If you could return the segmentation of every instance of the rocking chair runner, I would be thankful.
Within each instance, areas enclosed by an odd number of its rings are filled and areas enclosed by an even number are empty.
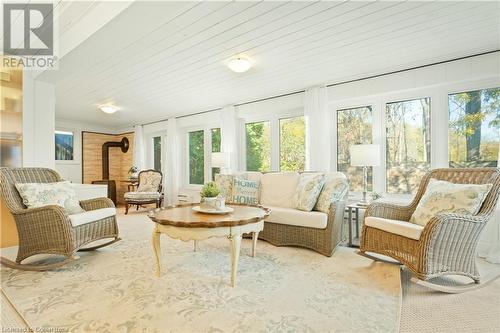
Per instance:
[[[116,216],[108,214],[94,221],[86,221],[74,226],[62,207],[55,205],[51,205],[34,208],[26,208],[15,186],[16,183],[49,183],[62,181],[60,177],[54,170],[43,168],[0,168],[0,189],[6,205],[14,217],[19,236],[19,245],[17,257],[15,262],[3,257],[1,259],[1,263],[6,266],[17,269],[42,271],[60,267],[74,259],[76,251],[85,251],[94,250],[111,244],[119,240]],[[37,254],[56,254],[66,256],[66,260],[50,264],[21,264],[22,260]],[[86,211],[94,211],[105,208],[114,208],[113,202],[107,198],[88,199],[80,202],[80,206]],[[87,244],[104,238],[113,238],[108,242],[91,247],[82,248]],[[87,213],[77,214],[82,215]]]
[[[448,169],[437,169],[430,172],[423,178],[417,193],[412,202],[407,206],[396,205],[387,203],[373,203],[366,209],[365,220],[369,217],[376,217],[393,220],[408,222],[416,208],[431,178],[464,184],[494,184],[476,215],[440,214],[433,217],[423,228],[419,237],[410,234],[405,236],[370,226],[363,225],[359,254],[375,260],[381,260],[365,252],[371,252],[384,255],[393,258],[406,266],[417,276],[412,281],[436,290],[454,293],[470,290],[475,287],[466,286],[461,288],[439,286],[425,280],[444,275],[463,275],[472,279],[478,285],[480,281],[480,276],[475,263],[477,245],[481,231],[489,220],[494,212],[500,192],[500,169],[494,168],[462,169]]]

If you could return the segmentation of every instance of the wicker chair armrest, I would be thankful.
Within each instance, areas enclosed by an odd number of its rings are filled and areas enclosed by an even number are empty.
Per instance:
[[[97,198],[86,200],[80,201],[80,205],[84,210],[89,211],[100,209],[104,208],[115,207],[115,206],[112,200],[108,198],[103,197],[101,198]]]
[[[58,243],[67,248],[67,251],[71,251],[75,242],[71,223],[69,218],[62,207],[57,205],[49,205],[47,206],[16,210],[12,212],[18,231],[20,239],[30,244],[40,242],[53,244]]]
[[[390,203],[382,202],[374,202],[367,207],[365,214],[365,218],[370,216],[383,218],[404,221],[409,221],[412,214],[413,214],[414,208],[412,205],[399,205]]]
[[[334,219],[338,217],[342,219],[343,219],[344,215],[344,211],[346,203],[346,200],[343,200],[339,201],[332,201],[330,204],[328,216],[329,216],[329,221]]]
[[[419,241],[419,251],[421,258],[427,258],[421,263],[430,267],[421,267],[426,271],[435,270],[438,265],[452,267],[464,257],[474,255],[480,233],[488,220],[486,216],[478,215],[444,214],[440,214],[433,217],[425,226]],[[434,267],[429,266],[434,265]]]

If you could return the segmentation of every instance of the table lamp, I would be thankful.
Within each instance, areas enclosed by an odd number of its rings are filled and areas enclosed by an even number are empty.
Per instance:
[[[214,168],[220,168],[220,174],[224,174],[227,170],[229,167],[229,153],[221,152],[213,152],[211,155],[211,166]]]
[[[367,189],[368,183],[367,185],[368,169],[369,166],[380,166],[380,146],[375,144],[358,144],[350,147],[350,156],[351,166],[363,166],[363,196],[362,200],[357,204],[362,205],[369,205],[366,197]]]

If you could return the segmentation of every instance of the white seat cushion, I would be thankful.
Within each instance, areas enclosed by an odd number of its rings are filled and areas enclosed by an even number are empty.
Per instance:
[[[260,201],[262,205],[267,206],[291,208],[295,208],[294,196],[296,192],[300,177],[299,173],[293,172],[275,172],[271,173],[263,174],[261,178],[261,194]]]
[[[325,229],[327,225],[328,215],[322,212],[312,211],[303,211],[291,208],[285,208],[279,207],[265,206],[271,209],[271,215],[264,221],[269,222],[282,224],[299,226],[315,228],[320,229]]]
[[[113,207],[109,207],[107,208],[103,208],[85,212],[77,214],[69,215],[70,220],[73,227],[93,222],[102,219],[116,215],[116,209]]]
[[[138,192],[127,192],[124,194],[124,198],[126,199],[139,200],[155,200],[160,198],[160,193],[158,192],[142,192],[136,191]]]
[[[366,226],[372,227],[378,229],[395,234],[416,240],[419,240],[424,227],[416,224],[404,221],[394,220],[376,217],[367,217],[364,222]]]

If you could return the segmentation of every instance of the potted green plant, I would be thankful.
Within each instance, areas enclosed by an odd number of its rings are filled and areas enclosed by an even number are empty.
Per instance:
[[[202,188],[200,193],[201,199],[201,208],[206,209],[217,209],[220,205],[217,204],[218,196],[220,193],[220,191],[218,187],[215,182],[212,181],[205,184]]]

